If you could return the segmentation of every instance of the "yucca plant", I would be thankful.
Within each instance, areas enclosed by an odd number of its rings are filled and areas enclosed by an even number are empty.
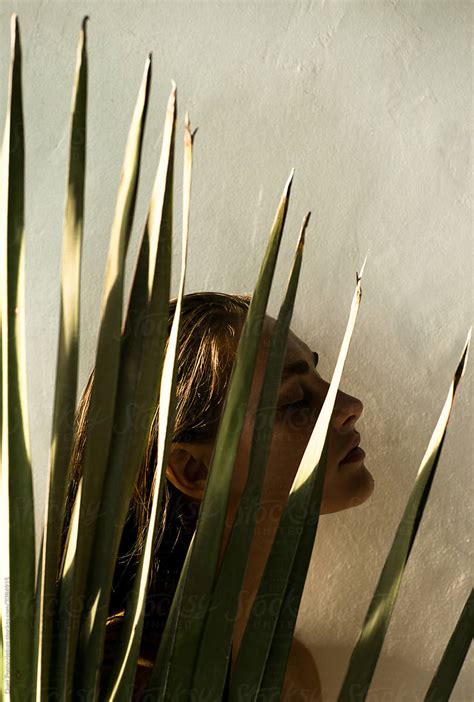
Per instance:
[[[167,353],[165,349],[170,287],[177,86],[173,83],[166,113],[161,153],[125,314],[121,319],[125,262],[134,213],[151,76],[152,56],[147,58],[125,150],[104,282],[91,409],[95,419],[89,430],[83,473],[70,523],[60,586],[55,586],[77,391],[81,249],[83,232],[86,149],[87,75],[86,18],[82,22],[74,79],[61,272],[61,303],[54,406],[45,515],[36,582],[33,494],[29,434],[24,333],[24,146],[19,23],[15,13],[11,18],[11,57],[0,183],[2,395],[1,511],[2,525],[1,687],[3,698],[18,701],[53,699],[98,699],[98,682],[103,653],[107,609],[120,537],[154,407],[160,402],[157,477],[146,541],[129,599],[106,699],[131,699],[144,616],[148,573],[175,413],[176,351],[186,270],[193,140],[187,113],[184,122],[182,261],[178,296]],[[328,430],[361,299],[362,269],[357,276],[349,317],[330,387],[292,485],[229,684],[232,627],[256,518],[274,422],[277,396],[299,276],[309,212],[304,218],[267,361],[258,413],[265,421],[252,447],[249,475],[222,563],[217,567],[231,477],[265,314],[287,213],[293,170],[282,193],[239,344],[219,428],[211,468],[195,531],[181,573],[148,686],[149,699],[277,700],[282,686],[299,605],[316,534],[327,460]],[[339,701],[366,698],[439,460],[458,384],[464,372],[470,340],[470,331],[437,424],[421,465],[372,599],[339,694]],[[448,700],[472,639],[472,590],[424,700]],[[258,604],[271,601],[273,606],[262,609]]]

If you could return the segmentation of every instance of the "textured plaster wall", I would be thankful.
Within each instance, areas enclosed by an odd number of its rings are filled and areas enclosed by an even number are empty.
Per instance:
[[[292,167],[296,167],[289,213],[268,313],[277,315],[303,214],[312,210],[292,329],[320,354],[322,375],[331,376],[348,315],[356,273],[368,251],[362,305],[342,383],[343,389],[362,398],[365,408],[358,425],[376,487],[372,499],[357,508],[321,517],[296,632],[311,648],[321,673],[325,701],[335,700],[365,613],[428,442],[439,415],[473,315],[471,139],[472,109],[472,5],[468,2],[348,1],[342,2],[3,2],[0,6],[0,118],[4,125],[9,53],[9,16],[18,11],[23,49],[24,107],[26,123],[26,244],[28,377],[37,528],[41,527],[49,441],[59,313],[59,272],[72,78],[81,19],[89,13],[89,108],[85,234],[82,279],[80,388],[84,384],[94,360],[103,275],[124,146],[146,56],[153,51],[153,77],[137,209],[127,265],[127,290],[159,156],[165,105],[173,78],[178,84],[179,126],[189,109],[192,128],[199,127],[195,140],[191,227],[186,293],[198,290],[249,292],[254,288],[277,201]],[[473,426],[471,357],[464,377],[424,517],[409,561],[368,699],[372,702],[416,702],[422,699],[471,587]],[[472,648],[451,698],[456,702],[474,700]],[[179,216],[175,232],[173,295],[177,294],[181,248]],[[177,176],[181,180],[181,135],[177,147]],[[176,201],[180,208],[181,184],[176,183]]]

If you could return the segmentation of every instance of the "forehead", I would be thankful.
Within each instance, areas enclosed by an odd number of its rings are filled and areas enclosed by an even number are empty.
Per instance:
[[[290,329],[288,335],[288,341],[285,358],[287,361],[301,359],[299,358],[312,359],[312,352],[308,345]],[[260,352],[262,356],[266,355],[269,351],[276,323],[277,320],[267,315],[265,318],[261,342]]]
[[[256,361],[251,393],[250,400],[250,405],[255,408],[257,406],[259,395],[264,378],[267,357],[271,346],[272,336],[274,332],[276,321],[275,319],[267,315],[264,321],[260,343]],[[285,363],[289,363],[298,360],[306,360],[312,366],[312,354],[311,350],[305,342],[301,339],[290,329],[288,333],[288,341],[285,358]]]

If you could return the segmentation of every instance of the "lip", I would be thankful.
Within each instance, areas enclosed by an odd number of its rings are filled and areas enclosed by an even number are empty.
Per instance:
[[[359,462],[364,459],[366,455],[363,449],[356,447],[350,451],[342,461],[340,461],[340,465],[344,465],[350,463]]]
[[[366,456],[365,452],[361,449],[359,445],[360,441],[360,433],[356,432],[352,441],[347,448],[340,461],[341,464],[345,463],[349,463],[362,460]]]

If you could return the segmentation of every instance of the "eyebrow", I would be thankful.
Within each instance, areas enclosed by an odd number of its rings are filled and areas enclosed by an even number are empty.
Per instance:
[[[282,383],[290,377],[296,374],[299,375],[303,375],[308,373],[310,369],[309,365],[307,361],[301,360],[291,362],[284,366],[282,373],[281,380]],[[312,351],[314,367],[316,367],[318,363],[319,357],[318,352]]]

